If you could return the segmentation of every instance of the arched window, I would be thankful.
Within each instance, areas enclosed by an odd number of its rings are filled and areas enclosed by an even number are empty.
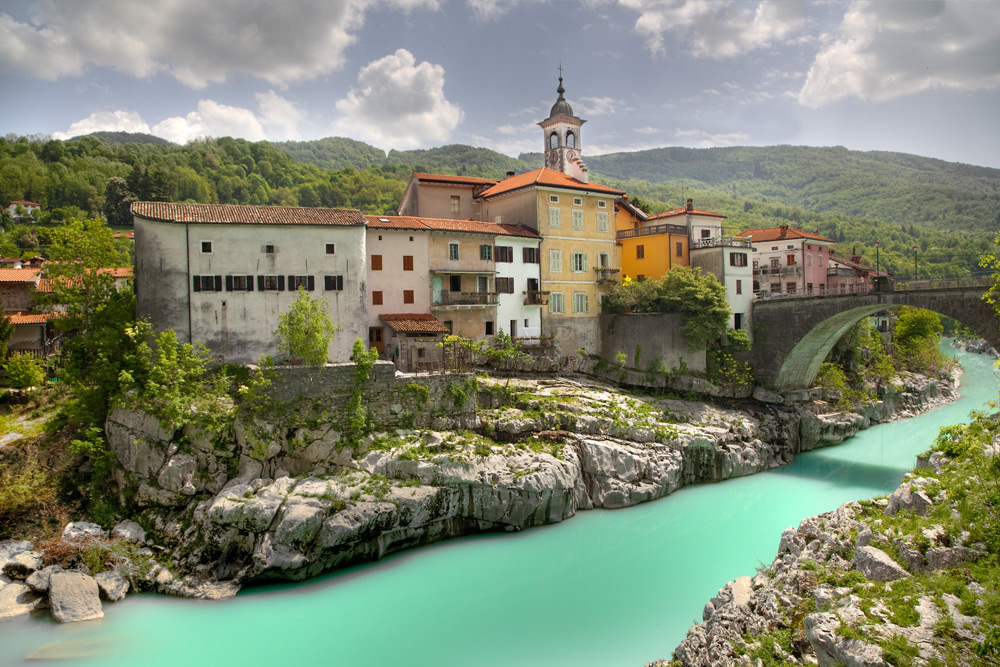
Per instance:
[[[551,133],[549,141],[550,149],[558,148],[559,140],[557,133]]]
[[[566,134],[566,143],[567,147],[571,148],[575,148],[575,134],[571,131]]]

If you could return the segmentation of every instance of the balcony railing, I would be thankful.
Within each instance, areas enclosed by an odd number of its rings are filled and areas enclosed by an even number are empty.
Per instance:
[[[453,305],[466,306],[489,306],[496,305],[497,301],[497,292],[454,292],[442,290],[439,296],[435,293],[431,306],[449,306]]]
[[[691,245],[692,249],[719,247],[734,247],[751,248],[753,239],[729,236],[719,236],[721,237],[704,238],[693,241]]]
[[[524,296],[524,305],[548,305],[550,291],[527,291],[523,292]]]
[[[617,268],[603,267],[593,267],[597,275],[597,279],[598,283],[605,283],[614,281],[615,277],[621,270]]]
[[[801,266],[794,266],[772,267],[761,267],[753,270],[753,274],[756,276],[781,275],[797,275],[801,273]]]
[[[657,234],[676,234],[686,236],[688,233],[686,227],[678,225],[666,224],[617,231],[617,240]]]

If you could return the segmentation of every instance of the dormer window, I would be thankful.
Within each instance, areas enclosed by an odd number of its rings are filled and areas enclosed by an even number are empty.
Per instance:
[[[575,134],[571,131],[566,134],[566,143],[567,147],[571,148],[575,148]]]
[[[559,139],[557,133],[551,134],[549,139],[550,149],[554,149],[558,148],[559,143]]]

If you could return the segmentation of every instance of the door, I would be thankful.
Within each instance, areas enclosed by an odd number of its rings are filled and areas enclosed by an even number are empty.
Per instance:
[[[437,304],[441,303],[442,289],[442,278],[438,277],[434,277],[432,281],[432,303]]]
[[[376,348],[380,356],[384,353],[383,331],[383,327],[369,327],[369,348]]]
[[[511,320],[510,325],[509,334],[511,338],[517,338],[517,320]]]

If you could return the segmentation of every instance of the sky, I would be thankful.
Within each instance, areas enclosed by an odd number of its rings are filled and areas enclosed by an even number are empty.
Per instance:
[[[147,132],[181,144],[207,135],[278,141],[347,136],[386,149],[429,148],[453,143],[487,147],[511,155],[544,148],[540,122],[554,103],[561,64],[567,100],[586,122],[580,139],[584,155],[672,146],[701,147],[786,144],[898,151],[1000,169],[1000,1],[827,2],[687,0],[1,0],[0,5],[0,73],[6,92],[0,103],[3,133],[49,135],[61,139],[100,130]]]

